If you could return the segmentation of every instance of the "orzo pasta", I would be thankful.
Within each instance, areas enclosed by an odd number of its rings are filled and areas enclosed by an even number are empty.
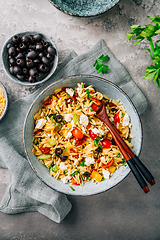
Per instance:
[[[83,83],[78,83],[75,89],[68,87],[60,88],[55,90],[52,95],[44,99],[42,108],[34,115],[35,124],[33,142],[33,148],[32,152],[36,155],[37,159],[49,169],[50,175],[66,183],[83,186],[86,181],[100,182],[106,179],[109,179],[120,166],[124,165],[125,161],[106,126],[95,115],[98,108],[101,104],[101,101],[105,102],[106,109],[110,120],[114,125],[128,145],[132,147],[130,142],[132,137],[130,130],[131,126],[129,117],[125,110],[119,101],[115,101],[95,90],[91,85],[87,85]]]
[[[5,107],[5,96],[3,91],[0,87],[0,115],[1,115]]]

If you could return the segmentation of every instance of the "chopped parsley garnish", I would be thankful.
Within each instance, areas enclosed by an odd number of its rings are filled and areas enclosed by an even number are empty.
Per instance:
[[[97,140],[93,140],[95,146],[98,146],[98,144]]]
[[[72,186],[68,186],[70,187],[72,191],[76,191],[75,190]]]
[[[122,112],[122,117],[126,116],[124,115],[126,114]]]
[[[79,163],[80,166],[85,166],[85,160],[83,158]]]
[[[118,158],[122,155],[120,153],[116,156]]]
[[[70,176],[74,176],[78,174],[80,170],[81,169],[77,169],[75,172],[70,175]]]
[[[89,89],[86,89],[86,93],[87,93],[89,99],[91,96],[90,92],[89,94]]]

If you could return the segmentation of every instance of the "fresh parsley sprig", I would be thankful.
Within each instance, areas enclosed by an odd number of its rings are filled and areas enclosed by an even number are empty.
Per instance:
[[[127,41],[130,41],[134,35],[136,37],[132,39],[134,40],[138,40],[132,45],[135,45],[139,43],[145,39],[147,39],[149,43],[150,47],[151,48],[146,48],[149,52],[152,59],[152,62],[153,64],[145,69],[145,71],[146,69],[145,76],[141,77],[144,78],[150,81],[153,79],[153,82],[157,82],[158,87],[160,88],[160,81],[159,83],[160,77],[160,46],[159,44],[160,40],[154,41],[153,42],[153,38],[159,34],[160,34],[160,17],[154,15],[154,17],[148,16],[147,17],[152,20],[152,23],[147,25],[145,25],[145,27],[140,26],[142,25],[132,25],[131,28],[131,32],[128,32],[127,35]]]
[[[107,61],[111,58],[107,55],[105,57],[103,54],[97,59],[91,59],[95,61],[93,65],[93,67],[95,67],[97,71],[97,73],[98,73],[102,72],[103,74],[108,72],[109,71],[109,67],[107,65],[103,64],[103,61]]]

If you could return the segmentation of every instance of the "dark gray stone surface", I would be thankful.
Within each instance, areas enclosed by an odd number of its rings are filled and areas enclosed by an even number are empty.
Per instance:
[[[21,31],[30,30],[37,30],[44,33],[52,38],[56,45],[59,51],[60,61],[62,61],[71,50],[75,50],[79,54],[83,53],[91,47],[101,38],[105,40],[111,50],[117,58],[126,68],[133,79],[144,93],[148,100],[148,109],[141,117],[143,128],[143,144],[140,156],[141,159],[151,171],[156,180],[156,185],[152,187],[148,194],[144,194],[131,173],[124,181],[114,188],[107,192],[98,195],[86,197],[68,197],[72,204],[72,210],[60,224],[55,223],[38,213],[26,213],[14,215],[6,215],[0,212],[0,239],[4,240],[9,239],[55,239],[65,240],[86,239],[84,240],[106,239],[117,240],[122,239],[126,240],[130,239],[151,240],[160,240],[160,194],[159,185],[160,177],[159,173],[160,165],[160,136],[159,132],[160,110],[159,98],[160,94],[160,90],[155,83],[150,82],[141,78],[144,74],[145,68],[151,64],[151,60],[146,48],[148,42],[144,42],[137,46],[133,46],[132,42],[126,42],[126,32],[130,30],[130,25],[137,24],[145,25],[151,21],[145,15],[153,16],[155,14],[160,16],[160,0],[122,0],[113,8],[99,18],[91,19],[84,19],[76,18],[66,15],[55,8],[46,0],[30,0],[26,1],[18,0],[0,0],[0,49],[10,35]],[[0,62],[0,79],[5,85],[9,95],[9,103],[32,92],[37,88],[26,87],[15,84],[7,77]],[[0,169],[0,201],[10,181],[10,174],[8,170]]]

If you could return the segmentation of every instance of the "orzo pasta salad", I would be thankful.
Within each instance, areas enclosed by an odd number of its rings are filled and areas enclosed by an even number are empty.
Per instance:
[[[123,157],[109,132],[103,122],[96,117],[96,110],[102,105],[102,101],[105,103],[106,109],[110,120],[117,129],[130,148],[132,147],[131,140],[132,136],[130,132],[131,125],[129,117],[125,110],[119,101],[115,101],[95,90],[93,86],[82,83],[78,83],[76,88],[64,87],[55,90],[52,95],[44,99],[42,108],[34,115],[35,124],[33,142],[33,148],[32,152],[36,155],[37,159],[49,169],[50,175],[60,180],[64,183],[83,186],[86,181],[100,182],[109,179],[119,167],[125,164]]]

